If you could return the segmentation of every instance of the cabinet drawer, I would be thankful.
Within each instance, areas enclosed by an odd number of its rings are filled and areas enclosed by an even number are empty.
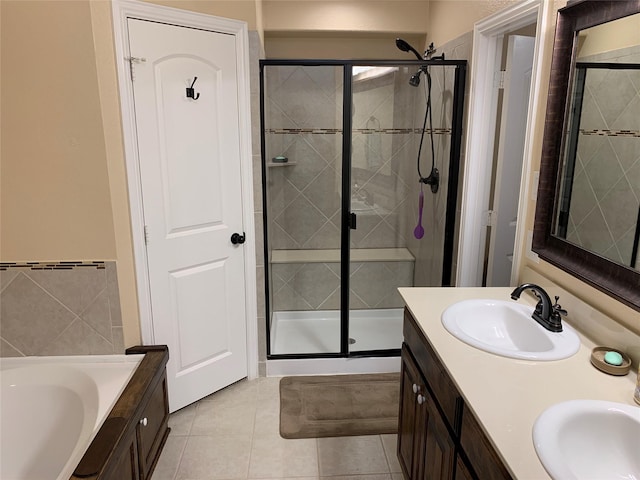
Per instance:
[[[461,446],[474,469],[477,478],[484,480],[511,480],[512,477],[504,466],[484,432],[471,411],[466,407],[462,417],[461,435],[460,440]]]
[[[413,354],[420,369],[424,375],[427,383],[441,409],[450,429],[458,436],[460,428],[460,414],[463,403],[460,395],[440,361],[417,325],[410,312],[405,307],[403,333],[405,342]]]

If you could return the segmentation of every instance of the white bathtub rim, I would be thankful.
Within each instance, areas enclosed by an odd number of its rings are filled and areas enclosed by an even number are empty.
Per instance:
[[[123,355],[80,355],[58,356],[35,356],[13,357],[0,357],[0,370],[24,366],[24,364],[72,364],[76,363],[80,364],[107,363],[139,363],[145,354]]]
[[[17,369],[24,367],[56,365],[68,367],[79,371],[95,380],[98,393],[98,405],[93,430],[89,432],[82,432],[88,437],[76,444],[70,457],[55,480],[67,480],[72,474],[84,454],[133,375],[144,354],[139,355],[92,355],[82,356],[22,357],[0,358],[0,371]]]

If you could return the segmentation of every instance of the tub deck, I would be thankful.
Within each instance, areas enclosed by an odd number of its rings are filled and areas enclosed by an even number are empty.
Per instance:
[[[169,415],[166,376],[166,364],[168,360],[168,347],[162,346],[133,347],[126,350],[126,354],[144,354],[144,357],[91,444],[69,480],[104,479],[122,480],[144,478],[150,478],[170,431],[168,424]]]

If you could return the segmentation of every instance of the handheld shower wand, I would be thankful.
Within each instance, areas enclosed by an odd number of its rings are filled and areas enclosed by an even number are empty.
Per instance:
[[[405,52],[411,52],[416,56],[418,60],[424,60],[424,58],[420,55],[416,49],[407,42],[404,40],[400,38],[396,38],[395,42],[398,49]]]
[[[410,77],[409,85],[416,87],[420,84],[420,76],[423,72],[427,79],[427,102],[417,159],[417,167],[421,189],[422,196],[422,184],[430,185],[432,193],[437,193],[439,186],[439,172],[435,165],[435,159],[431,105],[431,77],[428,65],[422,65],[415,74]],[[432,164],[430,173],[427,177],[423,177],[420,168],[420,157],[425,133],[427,125],[427,121],[429,121],[429,126],[431,145],[431,154]],[[422,57],[416,49],[403,39],[397,37],[396,46],[402,51],[411,52],[420,60],[430,60],[436,50],[432,42],[427,50]],[[444,54],[439,57],[432,58],[444,60]]]

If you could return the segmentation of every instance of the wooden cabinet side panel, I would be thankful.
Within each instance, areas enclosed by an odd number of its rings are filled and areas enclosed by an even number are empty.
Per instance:
[[[405,341],[415,358],[420,370],[424,375],[427,384],[433,393],[437,402],[441,409],[450,428],[457,435],[459,431],[458,413],[462,399],[441,362],[424,336],[410,312],[405,307],[403,332]]]
[[[111,470],[109,474],[104,477],[99,477],[100,479],[109,480],[139,480],[138,455],[135,438],[131,438],[129,441],[129,448],[120,457],[116,462],[116,466]]]
[[[461,438],[460,440],[462,448],[478,477],[483,480],[511,480],[512,478],[495,451],[493,446],[488,439],[472,413],[469,409],[465,409],[462,419]]]

